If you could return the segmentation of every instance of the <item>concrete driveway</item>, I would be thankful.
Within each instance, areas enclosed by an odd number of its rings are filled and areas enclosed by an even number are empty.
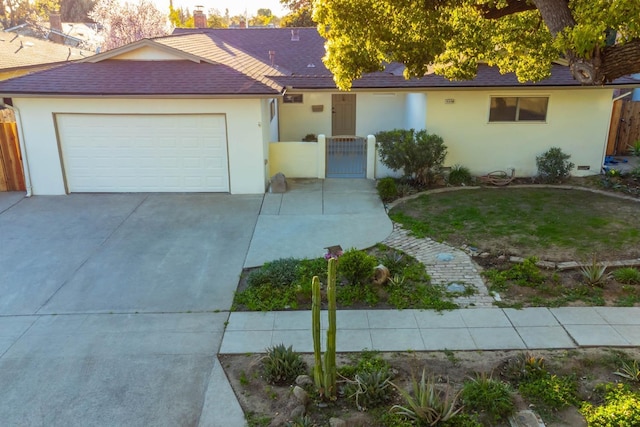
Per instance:
[[[215,355],[219,347],[238,277],[244,264],[263,196],[145,194],[77,195],[24,198],[18,193],[0,193],[0,385],[0,419],[5,426],[233,426],[243,417]]]

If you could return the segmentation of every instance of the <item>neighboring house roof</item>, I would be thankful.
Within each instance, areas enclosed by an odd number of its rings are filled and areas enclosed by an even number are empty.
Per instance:
[[[0,92],[6,94],[133,96],[187,95],[192,96],[239,95],[279,95],[284,91],[312,89],[337,90],[332,75],[321,61],[324,54],[324,41],[315,28],[249,29],[177,29],[172,36],[146,39],[69,64],[0,83]],[[454,89],[458,88],[579,87],[566,66],[554,65],[551,78],[538,83],[519,84],[514,74],[500,74],[496,68],[480,65],[476,79],[469,81],[451,81],[433,74],[408,80],[402,78],[402,64],[390,64],[385,71],[367,74],[353,83],[353,89]],[[148,48],[165,54],[148,60],[136,59],[135,51]],[[614,85],[637,86],[637,81],[626,78],[615,81]]]
[[[247,95],[278,95],[277,91],[225,65],[202,62],[196,63],[186,60],[164,61],[147,61],[114,60],[98,63],[79,62],[32,74],[0,83],[0,91],[9,94],[74,95],[124,96],[129,95]]]
[[[0,70],[7,70],[40,66],[46,64],[56,64],[84,58],[93,55],[93,52],[79,50],[79,49],[35,38],[23,36],[13,33],[8,33],[4,31],[0,33]]]

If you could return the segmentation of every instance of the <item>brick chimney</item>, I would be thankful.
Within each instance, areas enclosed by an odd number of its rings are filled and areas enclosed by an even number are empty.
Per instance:
[[[207,21],[206,16],[202,9],[203,6],[196,6],[196,8],[193,13],[194,23],[195,28],[206,28],[207,26]]]
[[[49,39],[53,42],[61,44],[64,44],[64,37],[62,36],[63,32],[62,28],[61,15],[58,13],[51,13],[49,17],[50,23],[50,29],[51,31],[49,35]]]

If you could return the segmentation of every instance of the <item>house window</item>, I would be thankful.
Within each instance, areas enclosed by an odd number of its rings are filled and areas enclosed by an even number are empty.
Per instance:
[[[548,97],[491,97],[489,122],[504,122],[527,121],[532,121],[545,122],[547,114]]]
[[[303,103],[303,95],[301,94],[285,94],[283,98],[283,102],[286,103]]]

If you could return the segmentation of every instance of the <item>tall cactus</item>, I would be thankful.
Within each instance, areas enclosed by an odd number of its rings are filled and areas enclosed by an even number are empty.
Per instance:
[[[325,355],[325,364],[324,368],[325,384],[325,398],[336,399],[336,382],[337,378],[336,361],[336,286],[337,260],[331,257],[328,261],[328,273],[327,288],[328,310],[327,348]]]
[[[314,368],[314,379],[316,388],[322,391],[324,378],[322,366],[321,353],[320,328],[320,315],[321,301],[320,282],[318,277],[314,276],[312,280],[312,329],[314,352],[315,361]]]
[[[327,349],[324,356],[324,361],[321,357],[320,326],[320,308],[321,304],[320,283],[318,276],[313,277],[312,284],[312,329],[315,361],[314,370],[314,380],[316,387],[322,396],[328,399],[335,400],[337,391],[336,383],[337,379],[336,358],[336,284],[337,260],[331,257],[328,261],[328,279],[327,288],[328,310]]]

